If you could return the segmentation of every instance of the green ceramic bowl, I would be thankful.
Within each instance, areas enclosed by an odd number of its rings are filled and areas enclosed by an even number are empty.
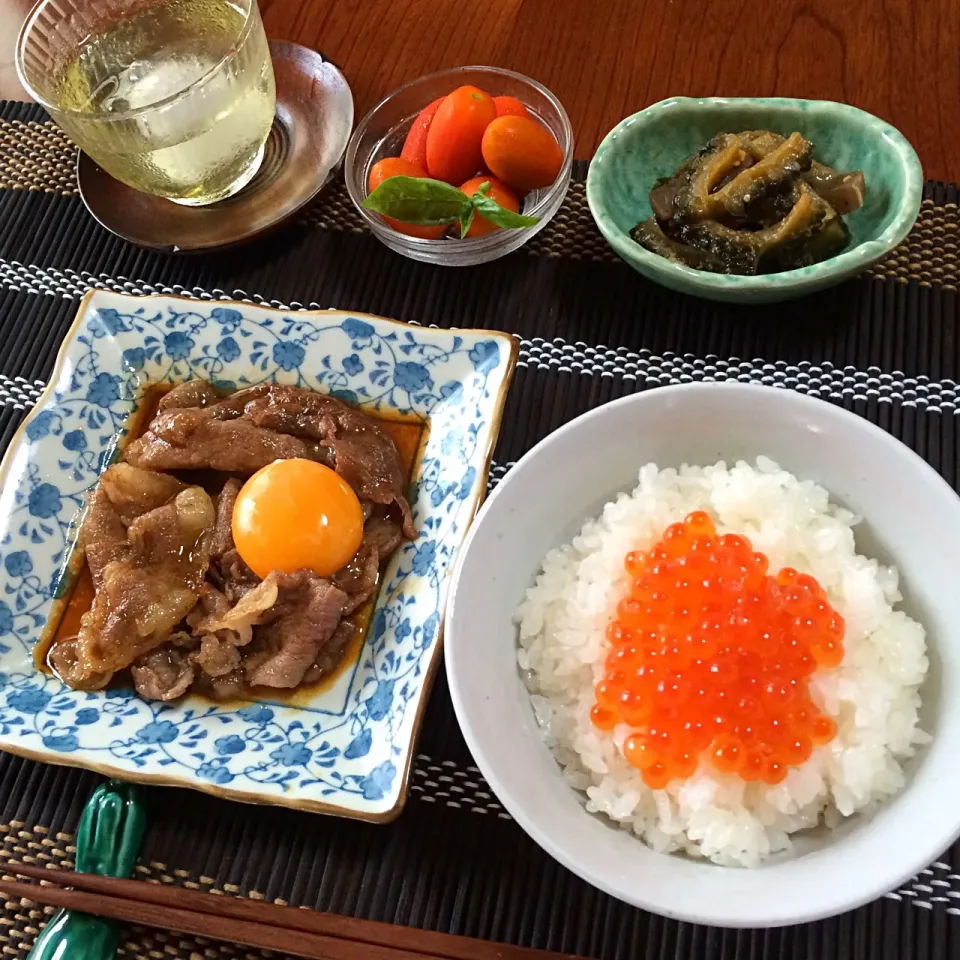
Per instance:
[[[773,98],[676,98],[662,101],[621,121],[604,139],[590,165],[587,182],[588,203],[601,232],[617,253],[642,275],[673,290],[715,300],[743,303],[775,302],[808,294],[845,281],[877,261],[903,240],[918,217],[922,196],[923,179],[920,161],[908,141],[894,127],[861,110],[836,102]],[[815,158],[840,170],[864,169],[868,194],[862,208],[846,218],[852,235],[850,245],[839,255],[816,265],[779,273],[745,277],[713,274],[674,264],[634,243],[628,233],[637,223],[651,216],[648,194],[656,178],[672,174],[680,163],[718,133],[763,128],[787,135],[796,130],[815,144]]]

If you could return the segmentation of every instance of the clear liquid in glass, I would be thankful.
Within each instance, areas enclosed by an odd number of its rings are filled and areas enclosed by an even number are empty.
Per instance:
[[[107,173],[137,189],[193,206],[214,202],[240,190],[256,173],[275,112],[275,84],[269,49],[255,1],[248,15],[227,0],[165,0],[93,34],[57,76],[54,86],[54,117],[61,126]]]

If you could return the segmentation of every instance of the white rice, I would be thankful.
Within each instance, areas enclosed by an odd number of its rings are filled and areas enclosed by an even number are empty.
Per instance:
[[[607,816],[660,852],[681,851],[728,865],[754,866],[768,856],[791,848],[790,835],[825,821],[828,827],[895,794],[905,782],[901,762],[930,738],[918,728],[919,688],[928,668],[923,627],[893,606],[900,600],[897,571],[856,554],[853,529],[858,517],[830,503],[827,492],[812,482],[802,482],[764,457],[753,466],[746,463],[660,470],[652,464],[641,469],[638,488],[607,503],[598,519],[588,521],[570,544],[550,552],[517,613],[519,628],[518,663],[529,688],[535,716],[570,785],[585,794],[587,811]],[[592,725],[589,713],[608,649],[605,629],[628,585],[622,562],[628,550],[650,548],[667,526],[695,510],[707,510],[721,532],[744,533],[770,560],[771,572],[788,565],[817,578],[846,622],[845,655],[839,669],[815,674],[810,684],[812,700],[838,723],[838,736],[775,786],[745,782],[735,775],[721,775],[704,759],[689,780],[672,782],[665,790],[650,790],[619,752],[628,727],[605,734]]]

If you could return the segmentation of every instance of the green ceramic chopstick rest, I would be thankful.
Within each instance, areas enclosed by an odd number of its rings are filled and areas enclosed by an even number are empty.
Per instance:
[[[76,871],[129,879],[136,864],[145,828],[145,817],[138,787],[117,781],[110,781],[95,790],[83,811],[76,837]],[[61,910],[49,922],[39,936],[28,960],[113,960],[117,950],[117,932],[113,922],[77,911]]]

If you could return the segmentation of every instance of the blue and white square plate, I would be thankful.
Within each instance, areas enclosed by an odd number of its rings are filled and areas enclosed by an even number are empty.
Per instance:
[[[0,471],[0,748],[44,761],[85,767],[128,780],[189,787],[239,800],[278,804],[378,821],[393,819],[404,805],[414,740],[439,655],[439,634],[451,564],[481,499],[517,353],[513,338],[497,332],[424,329],[378,318],[334,311],[286,313],[248,304],[130,296],[98,291],[88,294],[64,342],[51,382],[9,447]],[[33,650],[69,586],[68,572],[86,495],[115,456],[146,386],[196,377],[233,389],[269,380],[329,392],[380,415],[414,414],[425,423],[409,496],[420,538],[401,547],[389,562],[360,658],[329,687],[301,699],[222,704],[191,697],[172,704],[144,701],[126,687],[94,693],[75,692],[34,666]]]

